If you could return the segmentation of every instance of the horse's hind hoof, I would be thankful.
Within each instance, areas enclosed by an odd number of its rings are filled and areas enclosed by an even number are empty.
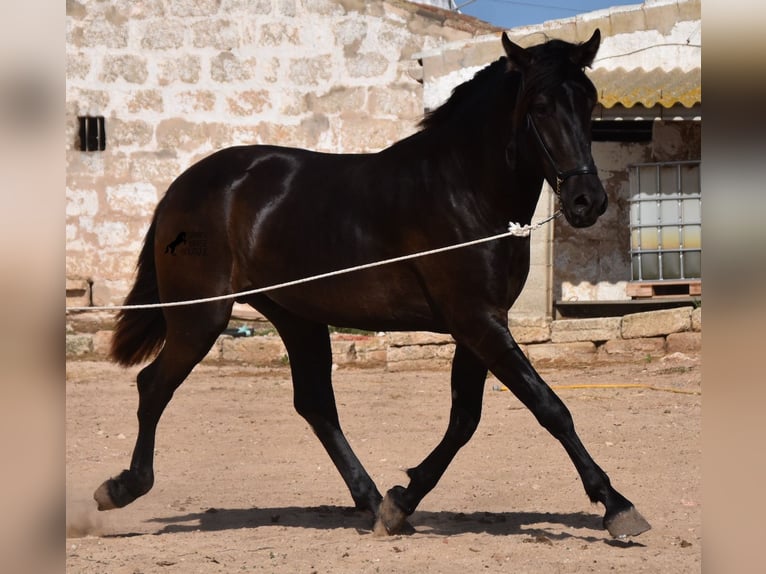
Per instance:
[[[390,490],[382,501],[379,508],[378,515],[373,528],[373,533],[378,536],[382,536],[400,534],[409,535],[414,533],[415,529],[406,521],[407,515],[394,501]]]
[[[631,536],[636,536],[651,529],[651,525],[644,518],[633,506],[610,517],[604,518],[604,525],[612,537],[622,539]]]

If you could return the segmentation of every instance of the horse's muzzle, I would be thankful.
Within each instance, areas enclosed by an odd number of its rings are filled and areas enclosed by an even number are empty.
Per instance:
[[[594,224],[601,215],[605,213],[608,203],[607,195],[599,180],[597,185],[581,186],[573,185],[570,194],[562,192],[562,209],[567,220],[573,227],[579,228],[588,227]]]

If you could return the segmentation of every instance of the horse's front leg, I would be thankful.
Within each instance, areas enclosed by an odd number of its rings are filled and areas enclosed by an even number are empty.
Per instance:
[[[572,417],[566,406],[538,374],[510,334],[506,325],[498,322],[487,324],[482,338],[476,338],[475,352],[485,360],[489,368],[521,401],[534,415],[540,424],[558,439],[570,457],[581,479],[587,494],[592,502],[601,502],[606,509],[603,524],[612,536],[621,537],[637,535],[651,528],[648,522],[640,515],[631,502],[612,487],[608,476],[595,462],[583,445],[575,430]]]
[[[509,333],[506,325],[498,320],[474,321],[463,337],[455,337],[460,341],[453,365],[453,404],[448,431],[443,440],[422,464],[408,472],[412,481],[407,488],[397,486],[388,491],[382,503],[376,531],[396,532],[422,499],[434,486],[459,448],[470,438],[479,420],[484,379],[487,371],[485,365],[528,407],[543,427],[561,442],[577,469],[589,499],[605,505],[604,527],[615,537],[635,536],[649,529],[650,525],[636,510],[632,503],[613,488],[607,475],[594,461],[577,436],[569,410],[534,369]]]
[[[477,427],[481,415],[483,388],[487,373],[487,369],[467,347],[458,345],[453,359],[451,379],[452,403],[447,431],[440,443],[418,466],[406,471],[411,481],[407,487],[396,486],[389,490],[380,506],[375,528],[376,534],[394,534],[407,527],[406,517],[413,513],[420,502],[435,486],[460,448],[468,442]]]

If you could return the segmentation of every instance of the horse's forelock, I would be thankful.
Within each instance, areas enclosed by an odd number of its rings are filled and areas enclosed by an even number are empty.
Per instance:
[[[533,64],[524,77],[523,86],[515,112],[518,117],[523,117],[527,112],[532,101],[536,95],[548,92],[568,81],[578,81],[584,84],[587,89],[595,94],[595,88],[581,68],[570,60],[570,56],[576,45],[560,40],[552,40],[543,44],[529,48],[529,50],[533,56]]]

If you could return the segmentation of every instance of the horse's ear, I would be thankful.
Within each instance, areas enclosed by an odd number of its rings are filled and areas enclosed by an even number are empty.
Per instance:
[[[516,69],[525,70],[531,65],[531,57],[527,50],[516,44],[510,40],[505,31],[502,34],[502,43],[510,64],[510,67]]]
[[[601,38],[600,30],[597,28],[593,33],[590,39],[574,48],[570,57],[571,61],[581,68],[590,67],[592,64],[599,49]]]

